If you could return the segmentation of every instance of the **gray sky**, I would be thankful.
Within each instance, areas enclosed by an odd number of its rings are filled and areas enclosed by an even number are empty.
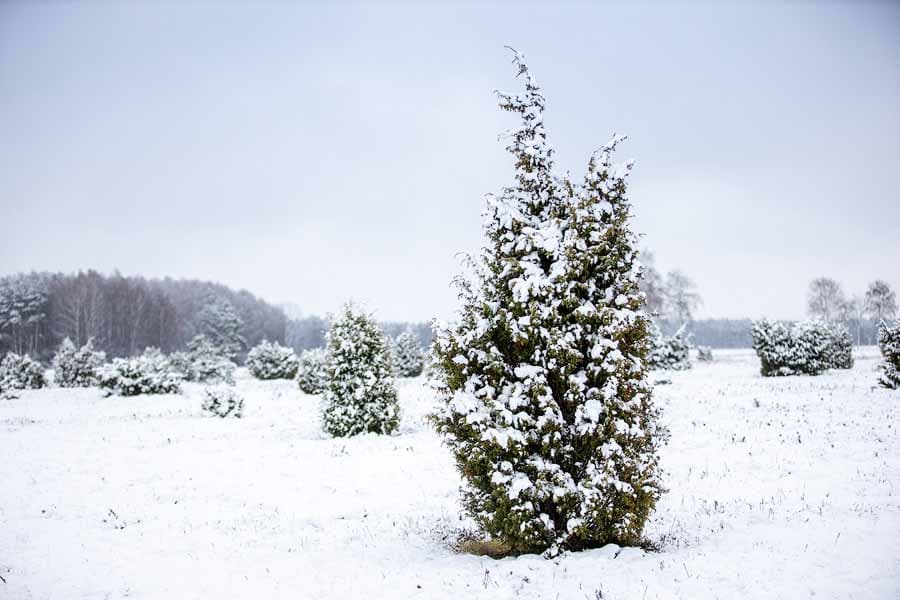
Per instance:
[[[511,163],[496,135],[515,123],[498,111],[492,89],[518,89],[504,44],[523,50],[549,101],[546,120],[560,168],[580,177],[591,150],[617,132],[630,134],[620,159],[637,158],[631,193],[637,224],[662,269],[680,267],[696,280],[705,302],[700,316],[798,318],[804,314],[806,284],[817,275],[833,276],[854,294],[878,276],[900,289],[900,7],[897,3],[612,5],[549,3],[529,5],[272,5],[86,3],[0,4],[0,273],[28,270],[120,269],[123,273],[210,279],[249,290],[273,302],[294,301],[309,313],[330,313],[347,297],[365,301],[387,319],[414,320],[449,316],[457,300],[448,282],[458,269],[454,254],[479,247],[482,196],[511,181]]]

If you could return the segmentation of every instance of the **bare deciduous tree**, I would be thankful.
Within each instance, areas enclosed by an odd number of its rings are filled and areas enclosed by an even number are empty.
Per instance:
[[[868,315],[877,322],[892,319],[896,317],[898,310],[896,294],[891,288],[888,283],[882,280],[876,280],[869,285],[865,296],[866,310]]]
[[[665,291],[666,307],[669,319],[675,322],[686,323],[693,320],[694,312],[702,303],[701,299],[694,282],[680,270],[673,270],[668,273],[666,277]]]
[[[807,309],[810,316],[829,322],[839,321],[846,312],[847,302],[842,288],[835,280],[825,277],[820,277],[813,280],[810,284],[807,295],[808,305]]]

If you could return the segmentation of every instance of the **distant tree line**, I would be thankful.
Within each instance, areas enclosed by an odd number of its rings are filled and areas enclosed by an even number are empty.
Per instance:
[[[0,357],[8,352],[26,354],[45,362],[49,361],[62,341],[68,337],[78,348],[92,339],[94,348],[112,357],[138,356],[149,346],[167,353],[186,349],[190,340],[201,334],[231,357],[242,363],[249,350],[264,340],[287,345],[299,352],[307,349],[324,347],[329,321],[317,315],[289,319],[282,308],[268,303],[245,290],[236,291],[221,284],[197,280],[153,279],[116,273],[105,275],[93,270],[71,274],[39,272],[13,274],[0,278]],[[381,325],[389,336],[394,337],[410,328],[423,347],[431,343],[430,323],[387,322]]]
[[[10,351],[47,361],[65,337],[79,347],[92,338],[95,349],[104,351],[111,357],[134,356],[148,347],[155,347],[167,353],[185,348],[194,336],[203,334],[240,361],[248,350],[263,339],[284,342],[287,319],[281,309],[271,305],[244,290],[236,291],[220,284],[193,280],[153,279],[118,274],[107,275],[91,270],[72,274],[37,272],[10,275],[0,279],[0,354]]]

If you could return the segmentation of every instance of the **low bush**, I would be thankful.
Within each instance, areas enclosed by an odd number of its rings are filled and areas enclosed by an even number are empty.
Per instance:
[[[132,396],[144,394],[167,394],[180,392],[182,377],[172,366],[167,359],[158,349],[148,348],[141,356],[127,358],[115,358],[112,362],[101,369],[100,376],[100,387],[105,391],[106,395]]]
[[[243,413],[244,400],[232,387],[225,385],[210,387],[204,390],[204,401],[202,405],[203,411],[213,416],[224,418],[230,417],[235,418],[241,418]]]
[[[845,328],[818,321],[798,323],[792,326],[763,319],[753,323],[752,331],[753,345],[761,362],[761,375],[766,376],[786,376],[798,374],[819,375],[826,369],[837,368],[847,369],[852,367],[852,341],[849,334]]]
[[[22,355],[9,352],[0,363],[0,397],[11,398],[15,397],[15,392],[19,390],[43,388],[46,384],[46,380],[43,367],[36,361],[26,354]]]
[[[276,343],[271,343],[264,340],[248,353],[246,365],[250,373],[255,377],[262,380],[285,379],[292,379],[296,376],[298,368],[298,359],[293,350]]]
[[[66,338],[61,344],[53,358],[52,365],[54,372],[54,380],[57,386],[69,388],[74,387],[92,387],[98,385],[100,377],[100,371],[106,359],[105,353],[101,351],[94,351],[90,338],[82,348],[77,348],[70,339]]]
[[[320,394],[325,388],[327,381],[327,374],[326,370],[327,362],[327,351],[323,348],[315,348],[303,352],[299,357],[297,376],[298,385],[301,391],[307,394]]]
[[[236,366],[226,355],[224,351],[216,346],[203,335],[199,335],[192,339],[188,346],[188,352],[176,352],[169,356],[169,360],[173,369],[182,375],[185,381],[202,383],[219,384],[234,384],[234,373]]]
[[[701,362],[711,362],[713,359],[713,354],[711,348],[707,346],[697,346],[697,360]]]

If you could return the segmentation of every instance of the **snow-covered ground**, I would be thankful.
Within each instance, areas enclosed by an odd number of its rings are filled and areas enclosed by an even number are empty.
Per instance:
[[[498,560],[456,553],[450,544],[455,531],[467,523],[458,516],[458,478],[448,452],[424,421],[433,400],[420,379],[401,382],[402,425],[400,435],[331,440],[321,434],[316,397],[302,395],[291,382],[261,382],[242,377],[237,385],[247,400],[242,421],[203,417],[199,386],[180,396],[102,398],[98,390],[39,390],[0,404],[0,578],[0,598],[373,598],[615,598],[900,598],[900,393],[874,388],[875,349],[857,351],[855,369],[816,377],[762,379],[752,352],[716,352],[716,361],[673,376],[673,383],[656,389],[672,439],[662,454],[669,489],[647,531],[662,547],[658,553],[608,547],[547,560],[532,555]]]

